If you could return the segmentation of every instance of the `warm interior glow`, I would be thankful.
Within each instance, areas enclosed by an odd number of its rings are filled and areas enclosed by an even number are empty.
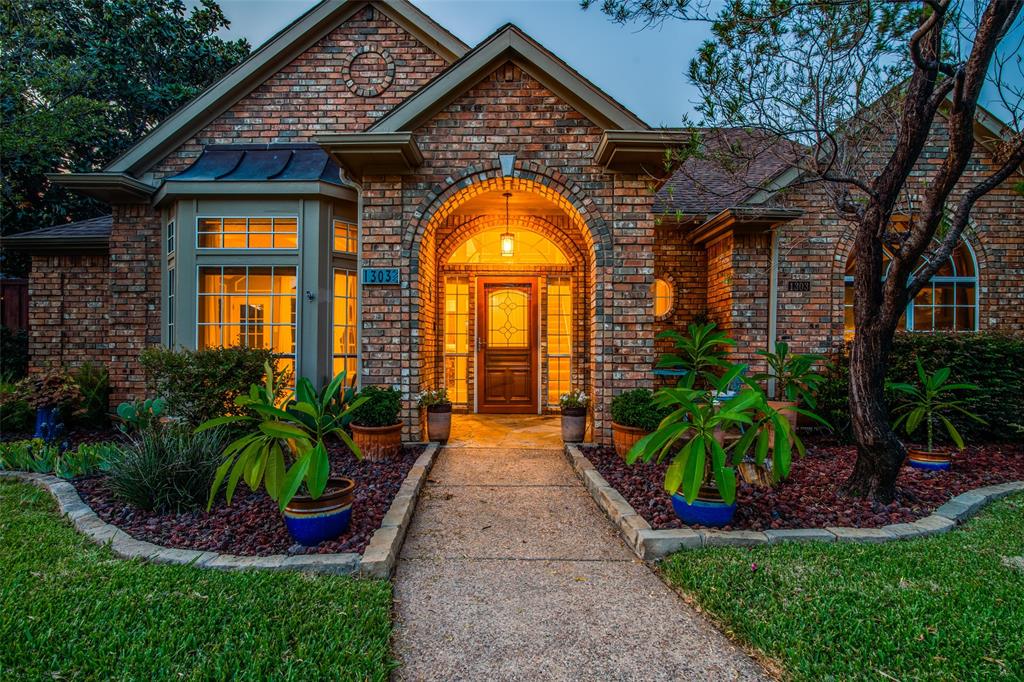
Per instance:
[[[346,384],[350,384],[358,371],[358,345],[357,304],[358,296],[356,271],[338,268],[334,269],[333,278],[334,297],[333,306],[333,373],[336,375],[342,371],[346,372]]]
[[[539,233],[518,229],[514,235],[499,227],[481,232],[467,239],[454,250],[448,260],[448,264],[509,264],[509,257],[513,264],[536,265],[566,265],[570,262],[565,255],[555,244]],[[511,237],[509,244],[505,243],[505,236]]]
[[[506,349],[529,347],[529,295],[524,289],[507,288],[505,289],[493,290],[488,293],[487,330],[487,347]]]
[[[571,390],[571,381],[570,364],[572,340],[572,310],[571,279],[563,277],[549,279],[547,289],[548,389],[548,404],[557,405],[560,397]]]
[[[445,278],[444,336],[445,362],[445,384],[449,394],[449,398],[454,404],[468,404],[468,378],[470,331],[469,322],[469,278],[461,276]]]
[[[670,312],[673,306],[674,300],[674,289],[671,283],[660,278],[655,280],[652,286],[652,292],[654,303],[654,316],[659,317],[664,316]]]

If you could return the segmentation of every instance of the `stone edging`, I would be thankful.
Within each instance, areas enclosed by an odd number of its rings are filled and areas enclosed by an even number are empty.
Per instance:
[[[819,541],[824,542],[882,542],[923,537],[947,532],[978,512],[987,503],[1024,489],[1024,480],[979,488],[955,496],[928,516],[911,523],[899,523],[876,528],[835,527],[757,531],[738,530],[734,531],[679,529],[655,530],[601,475],[576,445],[566,444],[565,452],[570,464],[598,505],[618,528],[632,550],[643,560],[658,560],[678,550],[717,546],[753,546],[791,542]]]
[[[362,555],[353,553],[251,556],[232,555],[200,550],[168,548],[134,538],[112,524],[104,522],[80,497],[71,483],[48,474],[0,471],[0,476],[29,482],[49,492],[57,501],[60,511],[77,529],[97,544],[109,546],[115,555],[124,559],[138,559],[157,564],[175,564],[222,570],[291,570],[309,573],[343,575],[350,574],[374,578],[390,578],[416,504],[417,498],[437,455],[439,445],[431,443],[415,462]]]

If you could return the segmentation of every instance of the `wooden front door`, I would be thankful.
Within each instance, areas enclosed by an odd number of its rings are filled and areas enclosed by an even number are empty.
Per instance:
[[[478,315],[477,345],[479,374],[478,393],[478,411],[494,413],[537,413],[537,407],[537,283],[535,278],[519,277],[515,278],[479,278],[477,299]]]

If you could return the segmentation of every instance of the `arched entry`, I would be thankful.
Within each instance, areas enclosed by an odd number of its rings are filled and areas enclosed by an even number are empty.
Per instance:
[[[426,212],[410,246],[417,265],[420,313],[414,323],[423,342],[421,387],[445,386],[457,409],[464,411],[536,414],[556,410],[559,396],[574,388],[593,394],[594,309],[597,254],[602,250],[589,224],[568,189],[522,177],[477,177],[439,195]]]

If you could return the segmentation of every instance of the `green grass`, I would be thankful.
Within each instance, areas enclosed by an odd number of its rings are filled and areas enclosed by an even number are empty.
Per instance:
[[[678,553],[664,562],[667,579],[717,617],[732,634],[778,661],[793,679],[1003,680],[1024,680],[1024,573],[1002,564],[1002,557],[1024,555],[1024,495],[996,502],[962,529],[928,539],[873,545],[824,544],[775,546],[753,549],[721,549]]]
[[[47,493],[21,483],[0,482],[0,679],[121,679],[144,680],[181,679],[386,679],[394,665],[389,652],[391,591],[389,582],[289,573],[230,573],[179,566],[156,566],[116,559],[107,548],[94,545],[57,516],[55,505]]]

